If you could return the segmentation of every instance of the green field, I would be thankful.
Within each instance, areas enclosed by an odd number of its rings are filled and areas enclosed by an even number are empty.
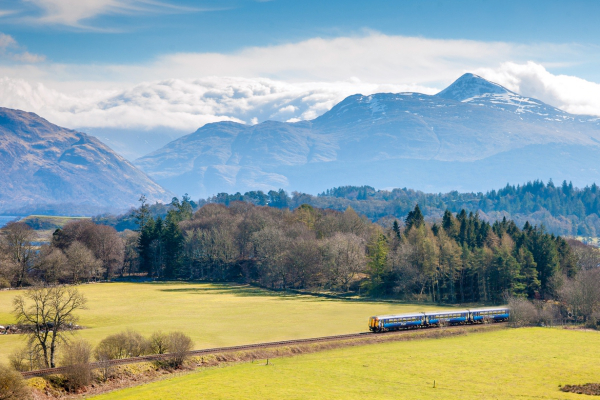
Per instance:
[[[130,328],[147,336],[157,330],[167,331],[180,330],[188,334],[193,338],[196,348],[204,348],[347,333],[366,331],[369,316],[376,314],[397,313],[436,309],[441,307],[379,302],[366,302],[335,300],[312,296],[294,295],[267,291],[251,287],[220,284],[152,283],[103,283],[82,285],[80,289],[88,299],[88,309],[80,311],[80,324],[89,328],[75,333],[95,344],[108,335]],[[21,291],[0,291],[0,325],[11,324],[14,320],[10,313],[13,299]],[[21,335],[2,335],[0,339],[0,361],[5,360],[15,347],[25,344]]]
[[[548,328],[528,328],[524,329],[509,329],[464,336],[390,343],[346,348],[299,356],[272,360],[267,367],[264,362],[247,363],[205,370],[95,397],[96,400],[154,399],[309,399],[559,399],[581,399],[586,396],[560,392],[559,385],[600,381],[600,334],[596,332],[572,331]]]
[[[36,241],[50,241],[53,233],[57,228],[61,228],[68,223],[74,221],[82,219],[92,219],[88,217],[51,216],[41,215],[30,215],[20,220],[20,222],[26,223],[34,229],[36,234]]]

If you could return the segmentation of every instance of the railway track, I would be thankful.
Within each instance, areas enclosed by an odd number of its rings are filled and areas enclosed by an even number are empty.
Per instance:
[[[365,332],[350,334],[328,336],[312,338],[269,342],[254,344],[193,350],[188,353],[189,356],[206,355],[265,348],[271,348],[292,345],[297,345],[333,341],[339,341],[376,336],[380,337],[391,335],[399,335],[416,331],[416,329],[409,329],[407,330],[394,331],[379,333]],[[169,354],[156,354],[143,356],[112,360],[104,362],[97,362],[91,363],[92,369],[104,368],[112,366],[124,365],[144,362],[165,360],[172,356]],[[66,371],[68,367],[57,367],[30,371],[21,372],[24,378],[28,378],[39,377],[56,374],[60,374]],[[458,325],[454,326],[448,326],[444,329],[451,329],[480,326],[482,325]],[[434,328],[420,328],[423,329],[436,329]]]

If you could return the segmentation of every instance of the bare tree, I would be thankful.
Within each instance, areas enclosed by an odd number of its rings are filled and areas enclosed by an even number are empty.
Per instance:
[[[67,258],[67,271],[71,279],[72,283],[78,283],[84,277],[89,280],[99,276],[102,263],[96,259],[92,251],[87,248],[84,244],[76,241],[71,244],[65,251],[65,254]]]
[[[9,259],[15,265],[17,274],[15,280],[17,286],[22,286],[25,282],[27,275],[27,270],[31,260],[35,253],[32,242],[35,236],[34,231],[27,224],[20,222],[10,222],[0,230],[2,241],[2,251],[7,254]]]
[[[600,268],[580,271],[573,279],[566,279],[559,291],[559,295],[565,302],[569,306],[570,310],[576,318],[581,318],[584,322],[588,321],[590,317],[600,310]]]
[[[351,233],[336,233],[334,236],[326,240],[325,246],[326,260],[328,278],[332,284],[338,286],[347,291],[350,283],[357,275],[365,270],[366,262],[365,243],[363,239]]]
[[[567,241],[571,248],[577,260],[577,265],[580,270],[587,270],[596,268],[600,267],[600,251],[597,247],[585,244],[578,240],[574,239],[568,239]]]
[[[92,224],[84,230],[81,240],[94,254],[95,257],[102,262],[104,277],[106,280],[115,273],[117,269],[122,266],[124,257],[124,246],[123,241],[119,236],[116,230],[112,227],[104,225],[98,225]]]
[[[99,225],[94,223],[90,220],[80,220],[66,224],[61,230],[57,230],[53,236],[52,245],[65,251],[78,242],[82,244],[87,248],[92,251],[94,257],[100,260],[102,265],[102,270],[107,280],[116,270],[122,266],[124,257],[124,243],[114,228],[104,225]]]
[[[67,264],[67,259],[61,249],[50,246],[42,246],[35,266],[38,276],[47,284],[54,284],[60,281],[66,275],[65,267]]]
[[[54,232],[52,240],[52,245],[61,249],[64,251],[74,242],[83,242],[85,231],[96,225],[89,219],[81,219],[83,220],[78,220],[67,223],[62,229],[58,229]]]
[[[76,310],[85,309],[86,299],[76,288],[72,287],[57,286],[53,287],[34,288],[29,290],[23,295],[17,296],[13,302],[13,313],[18,323],[32,326],[27,334],[30,347],[41,349],[46,367],[55,368],[56,349],[61,342],[67,342],[65,331],[79,320],[75,314]]]

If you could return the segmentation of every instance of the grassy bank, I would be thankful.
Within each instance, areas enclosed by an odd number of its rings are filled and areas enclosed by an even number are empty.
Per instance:
[[[597,381],[600,374],[598,355],[600,351],[600,333],[544,328],[511,329],[436,339],[388,343],[339,349],[289,358],[276,359],[265,365],[264,360],[221,368],[211,368],[149,384],[93,397],[98,400],[153,399],[194,399],[199,398],[222,399],[384,399],[399,398],[422,399],[513,399],[517,398],[578,399],[581,395],[559,392],[559,385]]]
[[[154,283],[103,283],[99,284],[80,285],[80,289],[88,299],[88,309],[80,311],[80,324],[89,328],[75,333],[95,344],[108,335],[130,328],[146,335],[158,330],[166,331],[180,330],[191,336],[195,343],[195,348],[204,348],[358,332],[367,330],[367,323],[369,315],[420,311],[440,308],[440,306],[348,301],[301,295],[271,292],[251,287],[220,284]],[[0,325],[14,322],[11,314],[12,300],[21,291],[1,291],[0,296]],[[23,338],[17,335],[0,336],[0,361],[5,359],[15,347],[25,344]]]

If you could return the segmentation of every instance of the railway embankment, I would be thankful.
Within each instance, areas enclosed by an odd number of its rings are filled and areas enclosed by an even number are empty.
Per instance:
[[[448,326],[440,328],[414,329],[380,333],[372,333],[364,332],[352,334],[252,344],[246,345],[194,350],[189,353],[189,360],[182,369],[162,369],[160,361],[169,358],[168,354],[119,359],[101,363],[93,363],[92,368],[99,370],[112,369],[111,377],[101,382],[96,382],[78,393],[67,393],[53,386],[53,382],[60,382],[60,375],[67,370],[61,367],[50,369],[22,372],[25,378],[31,379],[30,386],[35,388],[39,399],[60,399],[75,398],[83,394],[87,396],[99,394],[118,389],[126,388],[172,376],[188,373],[199,369],[219,367],[231,364],[247,362],[269,364],[279,358],[288,357],[340,348],[390,342],[435,339],[494,331],[508,328],[506,324],[492,324]]]

